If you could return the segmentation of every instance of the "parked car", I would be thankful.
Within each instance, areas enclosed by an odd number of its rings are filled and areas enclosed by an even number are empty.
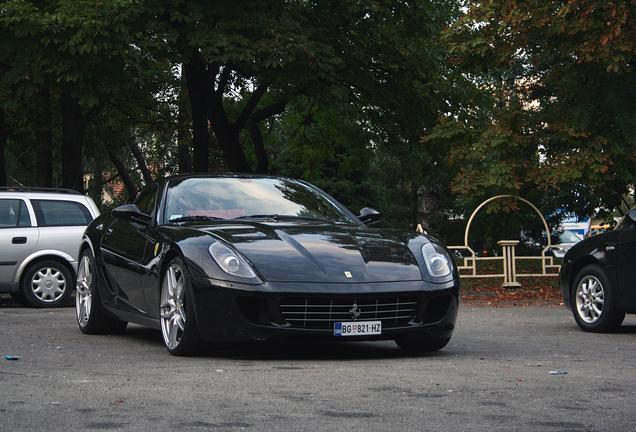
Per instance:
[[[92,199],[75,191],[63,189],[27,188],[12,188],[2,187],[0,191],[0,293],[10,293],[14,299],[22,304],[37,307],[57,307],[63,305],[73,293],[77,267],[77,254],[82,235],[86,227],[100,212]]]
[[[379,212],[365,207],[357,217],[325,193],[303,181],[274,177],[231,174],[176,176],[147,185],[133,201],[95,219],[87,229],[81,244],[76,297],[77,322],[86,334],[122,333],[130,322],[160,329],[168,351],[175,355],[195,355],[203,342],[275,339],[284,338],[326,338],[346,340],[394,340],[404,350],[429,351],[442,349],[451,338],[457,314],[460,283],[457,268],[444,245],[433,238],[411,231],[374,229],[366,226],[380,219]]]
[[[569,249],[575,244],[581,241],[583,238],[576,233],[570,230],[562,230],[564,231],[560,234],[557,242],[551,250],[554,257],[559,258],[563,258]]]
[[[636,210],[631,210],[626,217],[627,224],[619,229],[590,237],[574,245],[565,255],[559,277],[561,289],[565,306],[573,311],[574,318],[581,329],[592,332],[612,332],[620,327],[626,314],[636,312],[636,288],[633,283],[636,278]]]

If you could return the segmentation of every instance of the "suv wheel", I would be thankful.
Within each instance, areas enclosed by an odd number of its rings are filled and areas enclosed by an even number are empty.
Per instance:
[[[27,269],[22,285],[22,290],[25,299],[31,306],[40,308],[49,307],[59,307],[68,301],[73,291],[73,279],[66,267],[57,261],[48,260],[36,263],[32,265]]]

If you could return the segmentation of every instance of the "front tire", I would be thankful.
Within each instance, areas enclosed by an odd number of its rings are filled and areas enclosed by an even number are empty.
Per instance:
[[[444,338],[438,338],[422,335],[410,335],[401,338],[395,339],[396,344],[404,351],[414,353],[423,353],[439,351],[447,345],[450,340],[450,337]]]
[[[94,258],[91,251],[87,249],[82,254],[78,266],[75,301],[77,322],[81,331],[86,334],[122,334],[125,330],[127,326],[127,322],[123,321],[107,316],[100,299],[99,291],[97,285],[97,279]]]
[[[68,269],[62,264],[56,261],[50,260],[45,260],[31,265],[27,270],[24,277],[22,285],[22,293],[26,302],[31,306],[38,308],[48,308],[59,307],[65,304],[72,294],[72,276]]]
[[[197,354],[201,345],[201,339],[197,323],[194,314],[194,308],[191,296],[190,281],[183,261],[179,258],[174,258],[168,265],[163,278],[160,300],[160,320],[163,339],[165,346],[171,354],[179,356],[188,356]]]
[[[586,332],[596,332],[603,333],[616,331],[621,325],[625,317],[625,312],[618,310],[615,305],[614,297],[614,293],[605,274],[598,265],[588,265],[579,272],[575,280],[572,297],[574,299],[572,308],[574,317],[579,327]]]

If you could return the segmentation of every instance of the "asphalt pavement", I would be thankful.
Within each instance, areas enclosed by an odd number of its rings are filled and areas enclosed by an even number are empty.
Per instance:
[[[636,393],[636,317],[629,316],[618,334],[591,334],[580,331],[567,310],[554,304],[526,307],[497,307],[462,304],[454,336],[448,346],[438,353],[414,356],[403,353],[393,342],[329,343],[261,343],[215,346],[198,358],[175,358],[164,350],[159,332],[132,325],[123,336],[86,336],[78,330],[72,307],[51,310],[23,308],[0,300],[0,431],[166,431],[630,431],[636,429],[634,404]]]

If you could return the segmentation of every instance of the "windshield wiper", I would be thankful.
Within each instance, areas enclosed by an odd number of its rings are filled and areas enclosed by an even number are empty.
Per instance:
[[[257,214],[255,215],[251,215],[241,216],[233,218],[234,219],[270,219],[276,221],[280,218],[278,214],[263,214],[261,215]]]
[[[313,221],[329,222],[331,222],[327,220],[322,218],[308,216],[294,215],[280,215],[279,218],[294,219]]]
[[[205,220],[213,221],[220,220],[224,220],[226,219],[210,216],[196,215],[194,216],[184,216],[172,219],[171,218],[169,222],[177,222],[175,223],[182,222],[190,221]]]
[[[326,220],[321,218],[307,216],[291,215],[268,214],[256,215],[240,216],[233,219],[267,219],[275,221],[278,221],[282,219],[296,219],[312,221],[330,222]]]

